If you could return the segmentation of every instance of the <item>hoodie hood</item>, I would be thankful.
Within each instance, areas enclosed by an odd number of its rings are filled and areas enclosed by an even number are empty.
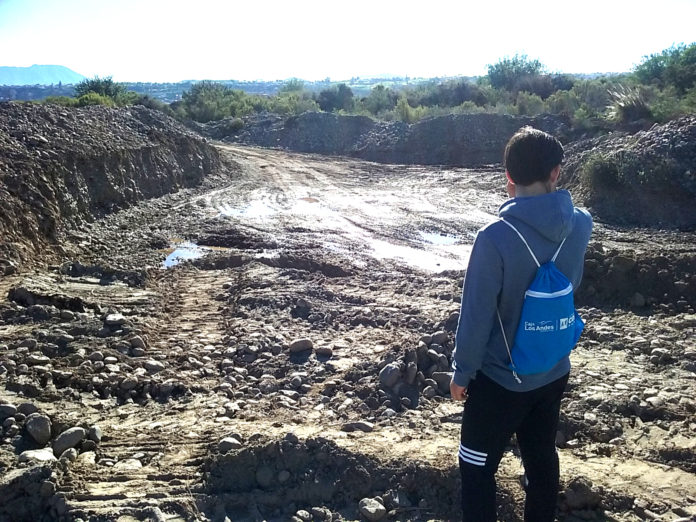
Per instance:
[[[575,216],[574,207],[570,193],[566,190],[559,190],[538,196],[512,198],[503,203],[498,212],[500,218],[512,218],[522,222],[536,230],[542,236],[554,242],[559,242],[567,236],[573,228]]]

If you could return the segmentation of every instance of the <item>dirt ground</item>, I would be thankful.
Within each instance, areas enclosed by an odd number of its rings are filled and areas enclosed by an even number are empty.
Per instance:
[[[144,202],[71,232],[64,247],[71,261],[0,279],[0,423],[0,494],[6,498],[0,520],[378,520],[455,520],[459,515],[457,455],[461,406],[448,399],[446,384],[464,270],[476,230],[493,219],[504,196],[501,170],[389,165],[239,146],[219,145],[229,171],[210,178],[205,186]],[[563,473],[558,520],[696,520],[696,321],[691,298],[677,304],[605,302],[579,309],[588,324],[576,352],[557,439]],[[610,228],[597,223],[592,248],[648,257],[675,251],[695,258],[694,234]],[[37,414],[48,417],[54,452],[58,435],[67,428],[83,428],[71,454],[39,464],[19,462],[21,453],[43,447],[27,427]],[[513,440],[498,472],[500,521],[522,521],[521,467]],[[694,264],[680,273],[685,285],[694,284]],[[368,511],[364,498],[374,499],[383,510]]]

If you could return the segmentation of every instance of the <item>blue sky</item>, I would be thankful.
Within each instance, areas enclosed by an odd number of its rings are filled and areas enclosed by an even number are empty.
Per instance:
[[[628,71],[645,56],[675,44],[696,42],[696,0],[628,1],[620,0],[552,1],[546,0],[490,1],[421,1],[355,0],[351,2],[304,0],[285,1],[155,0],[0,0],[0,65],[62,64],[86,76],[113,76],[116,81],[172,81],[209,79],[270,80],[297,77],[311,80],[329,77],[337,81],[355,76],[402,75],[424,77],[486,74],[486,65],[517,53],[541,60],[551,71],[576,73]]]

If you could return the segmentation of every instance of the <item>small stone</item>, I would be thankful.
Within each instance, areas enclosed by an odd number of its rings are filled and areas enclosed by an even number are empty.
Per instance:
[[[281,470],[278,475],[278,482],[282,484],[286,482],[290,479],[291,475],[289,471],[285,470]]]
[[[435,372],[430,376],[437,384],[439,391],[445,394],[449,392],[451,379],[452,379],[452,372]]]
[[[61,320],[70,321],[74,320],[76,316],[75,313],[70,310],[61,310],[60,315]]]
[[[51,422],[48,416],[37,413],[31,413],[26,420],[25,427],[30,436],[36,441],[36,443],[42,446],[48,443],[51,437]]]
[[[22,415],[28,416],[34,413],[38,412],[38,407],[36,407],[33,403],[29,402],[25,402],[18,405],[17,410],[18,412],[24,414]]]
[[[53,449],[54,455],[58,456],[62,455],[65,450],[76,446],[87,436],[87,430],[81,427],[73,427],[60,434],[53,442]]]
[[[429,399],[434,397],[437,393],[436,389],[434,387],[430,386],[426,386],[423,390],[423,395],[427,398]]]
[[[312,515],[308,512],[305,510],[298,510],[295,516],[302,520],[304,522],[310,522],[312,519]]]
[[[332,357],[333,353],[333,351],[331,347],[325,346],[320,346],[322,347],[317,347],[315,350],[316,355],[322,357]]]
[[[146,347],[144,340],[139,336],[135,336],[130,339],[130,343],[133,348],[138,348],[145,349]]]
[[[289,351],[293,353],[309,350],[313,349],[313,343],[310,339],[306,338],[297,339],[292,341],[289,346]]]
[[[399,380],[401,376],[401,372],[400,367],[398,363],[389,363],[380,371],[379,376],[381,384],[387,387],[391,387],[395,385]]]
[[[641,293],[635,292],[630,301],[630,306],[634,308],[641,308],[645,306],[646,302],[645,298]]]
[[[126,323],[126,318],[122,314],[118,313],[114,313],[112,314],[108,314],[103,322],[108,326],[118,326],[122,325]]]
[[[30,338],[23,340],[19,345],[20,349],[25,347],[29,349],[29,350],[33,350],[37,348],[38,344],[36,340],[32,338]]]
[[[346,432],[360,431],[367,432],[371,432],[374,428],[374,424],[370,422],[366,421],[356,421],[350,422],[344,424],[341,429]]]
[[[150,373],[157,373],[165,369],[165,364],[160,361],[155,360],[151,359],[143,362],[143,367]]]
[[[433,333],[431,337],[431,343],[442,345],[444,345],[446,341],[447,341],[449,336],[447,332],[443,331],[438,331],[434,333]]]
[[[369,521],[378,521],[386,517],[387,511],[383,504],[374,498],[363,498],[359,503],[359,512]]]
[[[44,365],[50,363],[50,358],[46,356],[39,354],[34,353],[28,355],[25,360],[25,363],[30,366]]]
[[[98,361],[102,361],[104,360],[104,356],[102,352],[100,351],[94,351],[88,356],[88,360],[95,362]]]
[[[101,428],[97,425],[92,425],[89,429],[87,437],[89,438],[89,440],[93,441],[98,444],[101,442],[102,438],[102,432]]]
[[[225,437],[218,443],[218,448],[221,453],[225,453],[232,450],[241,449],[243,446],[241,442],[234,437]]]
[[[127,377],[123,379],[120,384],[120,388],[125,391],[129,391],[135,388],[138,384],[138,380],[134,377]]]
[[[76,449],[74,448],[69,448],[62,453],[59,459],[60,460],[73,462],[77,459],[78,453]]]
[[[17,411],[17,407],[11,404],[0,404],[0,420],[3,420],[9,417],[13,417]]]
[[[28,462],[32,460],[40,462],[48,462],[57,460],[51,448],[44,448],[42,449],[25,451],[20,454],[18,458],[19,462]]]

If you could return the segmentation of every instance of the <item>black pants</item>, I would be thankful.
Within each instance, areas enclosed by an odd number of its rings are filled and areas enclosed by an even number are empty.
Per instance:
[[[468,396],[464,408],[459,455],[459,461],[462,480],[462,496],[463,522],[496,522],[496,489],[495,474],[505,449],[513,433],[516,433],[527,479],[524,520],[528,522],[554,521],[559,482],[559,466],[555,443],[561,399],[568,380],[568,374],[546,386],[527,392],[511,392],[479,372],[468,388]]]

